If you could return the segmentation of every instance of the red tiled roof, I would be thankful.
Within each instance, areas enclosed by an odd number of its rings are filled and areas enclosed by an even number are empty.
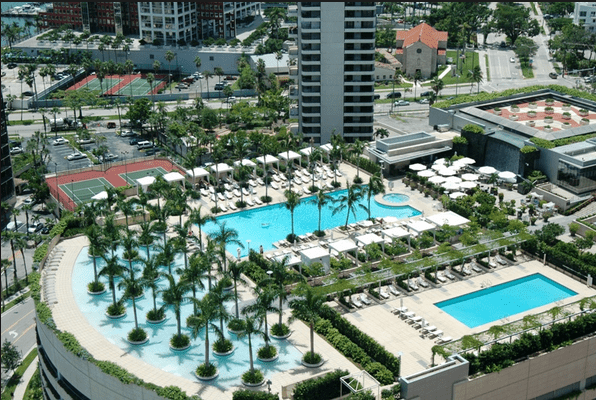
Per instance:
[[[408,31],[397,31],[396,36],[397,41],[403,40],[402,48],[406,48],[415,42],[420,41],[431,48],[438,49],[438,41],[447,41],[448,36],[448,32],[435,30],[432,26],[425,23],[422,23]]]
[[[395,50],[395,54],[403,54],[403,48],[400,48]]]
[[[444,55],[446,54],[446,50],[438,50],[438,55]]]

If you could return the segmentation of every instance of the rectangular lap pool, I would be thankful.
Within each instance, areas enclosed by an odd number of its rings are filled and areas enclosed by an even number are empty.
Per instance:
[[[538,273],[529,276],[437,303],[435,305],[469,327],[472,328],[520,313],[538,307],[576,295],[577,293],[540,274]]]

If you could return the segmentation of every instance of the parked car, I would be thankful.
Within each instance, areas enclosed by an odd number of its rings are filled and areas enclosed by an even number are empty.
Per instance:
[[[507,46],[507,45],[505,41],[501,41],[500,43],[500,47],[502,48],[506,48]]]
[[[134,145],[138,144],[141,139],[136,137],[131,139],[130,138],[129,143],[130,145]]]
[[[145,152],[146,157],[147,156],[152,155],[159,153],[161,153],[163,150],[159,147],[153,147],[149,149]]]
[[[55,146],[69,143],[69,141],[68,140],[61,137],[59,137],[55,139],[52,144]]]
[[[514,57],[510,57],[510,61],[511,63],[515,63],[515,61],[516,61]]]
[[[137,134],[131,130],[122,130],[120,134],[121,137],[135,136]]]
[[[184,83],[188,83],[190,84],[194,83],[195,79],[195,78],[191,76],[192,77],[187,77],[181,80],[183,81],[180,81]]]
[[[380,94],[375,93],[374,96],[374,98],[375,100],[380,99],[381,95],[380,97]]]
[[[35,94],[31,91],[26,91],[21,93],[23,94],[21,95],[28,97],[30,97],[34,95]]]
[[[426,91],[424,92],[423,92],[419,95],[422,97],[426,97],[431,95],[431,91]]]
[[[113,129],[117,127],[115,126],[117,126],[115,122],[108,122],[107,124],[107,128],[109,129]]]
[[[17,64],[15,63],[9,63],[7,66],[8,69],[13,69],[17,67]]]
[[[118,155],[112,154],[113,153],[109,153],[104,156],[99,156],[98,159],[101,162],[109,162],[114,160],[118,158]]]
[[[214,87],[215,90],[223,90],[225,86],[224,85],[223,83],[216,83]]]
[[[53,225],[45,225],[42,229],[40,233],[43,234],[49,234],[51,230],[53,227]]]
[[[16,146],[10,149],[10,153],[11,155],[15,155],[18,154],[23,153],[23,151],[22,147],[18,146]]]
[[[87,158],[87,155],[83,153],[77,152],[78,153],[74,153],[67,156],[67,160],[70,161],[78,160]]]
[[[28,231],[30,234],[36,233],[40,231],[44,228],[44,224],[41,222],[38,222],[30,224]]]
[[[225,77],[225,80],[236,80],[237,78],[233,76],[229,75]]]
[[[230,96],[230,98],[229,96],[227,100],[228,102],[229,103],[234,103],[236,101],[236,97],[234,96]]]
[[[199,79],[203,79],[203,75],[201,73],[197,72],[196,72],[193,74],[193,78],[194,76],[197,80]]]
[[[420,104],[428,104],[430,103],[429,99],[422,99],[417,102]]]
[[[555,72],[551,72],[550,74],[549,72],[549,77],[553,79],[557,79],[558,78],[558,74]]]
[[[387,94],[386,98],[390,99],[393,98],[401,98],[402,96],[401,92],[394,92]]]
[[[406,106],[410,105],[410,102],[408,101],[403,100],[399,100],[394,103],[395,106]]]
[[[36,202],[35,201],[33,197],[30,197],[26,198],[23,202],[23,204],[28,204],[32,205]]]
[[[177,89],[189,89],[189,86],[185,83],[180,83],[174,87]]]

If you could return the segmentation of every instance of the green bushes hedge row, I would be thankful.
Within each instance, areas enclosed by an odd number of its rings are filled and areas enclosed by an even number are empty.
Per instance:
[[[340,378],[349,374],[348,370],[335,370],[335,371],[321,377],[304,381],[295,386],[293,392],[293,400],[328,400],[336,398],[340,396]]]
[[[242,390],[238,390],[233,393],[233,400],[279,400],[278,394],[274,394],[265,392],[258,391]]]
[[[588,334],[593,333],[596,329],[596,314],[587,314],[569,322],[554,324],[551,328],[540,331],[538,335],[534,335],[527,333],[522,334],[520,338],[511,343],[497,343],[493,344],[490,350],[482,351],[478,356],[472,353],[466,353],[461,355],[470,362],[469,375],[473,375],[479,372],[495,372],[512,365],[515,361],[540,351],[545,350],[553,350],[561,345]]]
[[[394,376],[387,368],[378,362],[374,362],[368,354],[361,348],[345,336],[340,333],[336,328],[334,328],[330,321],[325,319],[320,319],[315,326],[315,331],[324,336],[330,344],[344,355],[360,365],[383,385],[394,383]]]
[[[48,243],[43,243],[43,244],[36,248],[35,253],[34,251],[33,261],[38,263],[41,262],[48,252]]]
[[[540,257],[546,253],[548,261],[558,266],[564,266],[584,277],[589,274],[596,276],[596,255],[588,252],[584,252],[580,253],[576,246],[572,243],[559,242],[552,246],[535,239],[526,242],[522,244],[522,248],[530,253]]]
[[[325,305],[320,310],[320,316],[330,321],[333,326],[341,333],[361,348],[373,359],[379,362],[392,372],[395,377],[398,377],[400,372],[400,362],[398,358],[387,350],[372,338],[358,329],[334,310]]]

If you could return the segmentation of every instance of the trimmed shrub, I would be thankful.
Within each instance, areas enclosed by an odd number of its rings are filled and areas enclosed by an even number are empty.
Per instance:
[[[233,400],[278,400],[279,398],[278,394],[274,394],[260,391],[253,391],[241,389],[243,390],[234,391],[233,396]]]
[[[320,400],[328,400],[336,398],[340,396],[340,378],[349,374],[348,370],[337,370],[321,377],[307,380],[297,384],[294,388],[293,393],[293,400],[311,400],[315,399]]]
[[[466,124],[462,129],[462,134],[464,133],[483,134],[485,133],[484,129],[477,125],[471,124]]]

